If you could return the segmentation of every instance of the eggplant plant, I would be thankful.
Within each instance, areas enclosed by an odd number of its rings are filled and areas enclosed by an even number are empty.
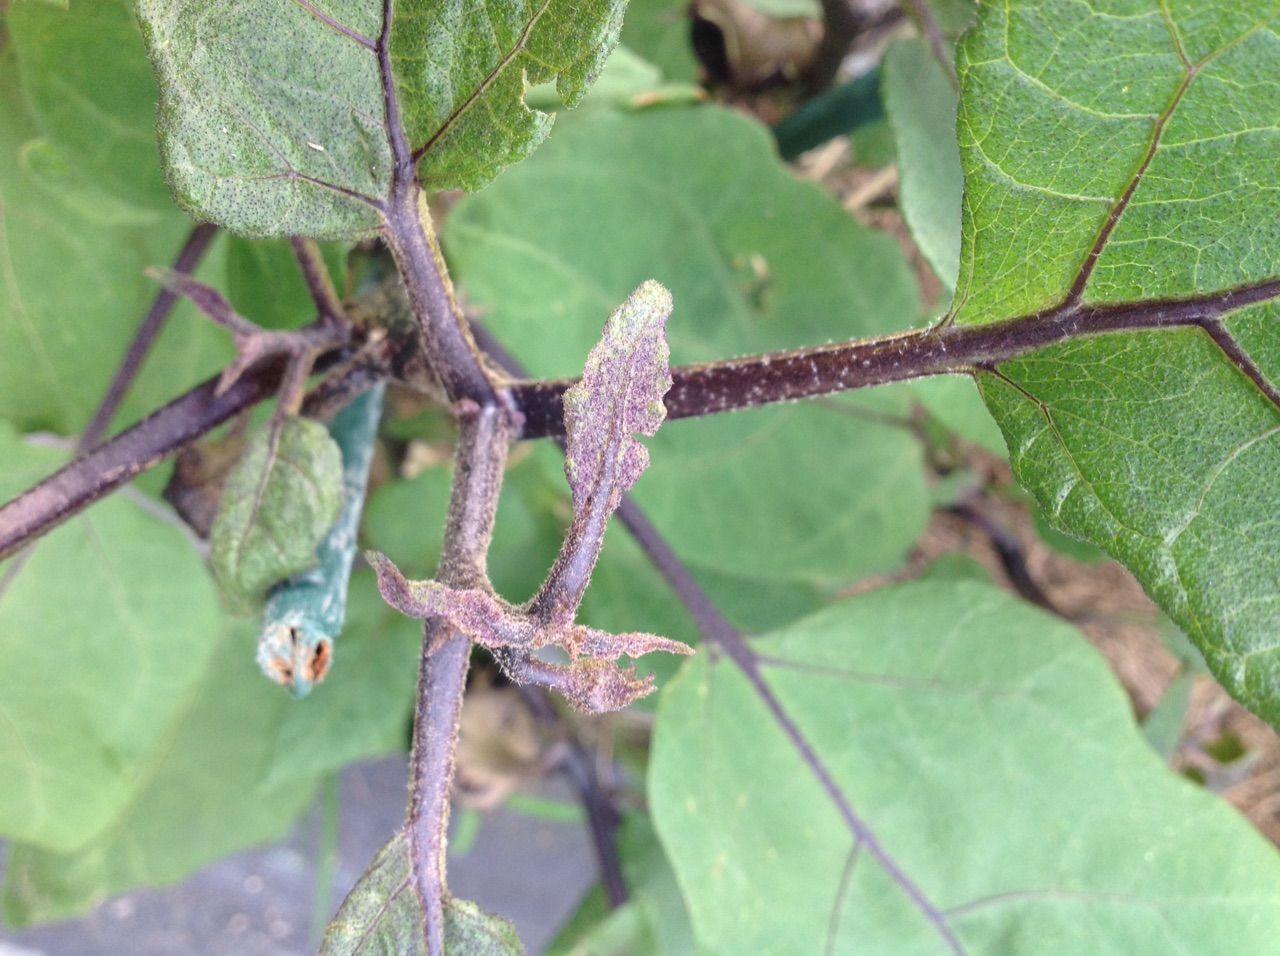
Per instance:
[[[681,4],[639,0],[357,0],[18,0],[0,6],[0,623],[0,833],[10,844],[2,911],[14,925],[67,917],[113,892],[176,881],[213,859],[286,833],[326,778],[358,758],[411,748],[407,814],[316,942],[322,953],[523,953],[513,926],[449,891],[447,859],[451,797],[469,672],[508,687],[560,739],[556,758],[584,799],[602,879],[551,949],[561,953],[1224,954],[1269,952],[1280,933],[1280,856],[1222,798],[1173,772],[1145,739],[1117,679],[1071,621],[962,567],[909,565],[936,500],[929,434],[993,449],[1050,525],[1125,565],[1236,702],[1280,728],[1280,4],[1274,0],[1031,0],[904,3],[878,73],[913,271],[897,237],[857,221],[828,190],[796,176],[757,117],[710,102],[691,87]],[[582,736],[592,713],[647,713],[653,729],[609,784]],[[849,24],[847,4],[825,3],[827,40]]]

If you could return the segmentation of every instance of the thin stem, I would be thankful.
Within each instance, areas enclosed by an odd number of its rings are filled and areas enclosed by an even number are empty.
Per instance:
[[[112,419],[156,339],[163,328],[178,298],[174,291],[164,288],[158,292],[137,331],[103,399],[77,444],[77,454],[95,448],[105,435]],[[217,226],[209,223],[199,223],[192,229],[174,262],[173,271],[182,274],[191,274],[202,259],[217,231]]]
[[[952,87],[958,90],[959,84],[953,57],[950,50],[950,45],[927,0],[905,0],[905,5],[926,39],[933,55],[946,72]]]
[[[949,507],[948,512],[970,523],[988,537],[1012,585],[1024,599],[1059,616],[1066,617],[1041,587],[1028,567],[1025,551],[1015,535],[975,504],[966,501]]]
[[[760,667],[760,659],[740,631],[727,620],[698,584],[687,568],[639,508],[629,501],[617,512],[633,537],[691,614],[705,640],[721,651],[737,666],[808,768],[832,801],[854,838],[855,844],[873,855],[893,881],[930,922],[948,950],[963,955],[964,950],[941,912],[880,842],[878,836],[858,813],[812,745],[766,681]]]
[[[345,310],[334,286],[328,269],[317,245],[313,239],[295,236],[289,240],[311,296],[322,319],[331,322],[345,320]]]
[[[415,713],[408,826],[412,852],[414,884],[423,910],[428,951],[433,956],[444,953],[444,902],[447,897],[446,862],[447,831],[455,749],[470,652],[470,641],[438,618],[425,624]],[[441,558],[435,579],[454,587],[484,587],[488,585],[485,565],[508,449],[515,433],[507,410],[495,405],[482,408],[469,401],[459,409],[460,430],[456,464]]]
[[[743,641],[741,633],[723,614],[698,583],[692,574],[644,512],[630,497],[625,497],[617,512],[618,518],[691,615],[703,639],[722,645]]]
[[[556,765],[573,787],[584,810],[588,829],[596,856],[602,884],[610,907],[615,908],[625,905],[629,896],[618,853],[616,835],[619,820],[616,808],[601,784],[593,758],[571,728],[567,728],[564,754]],[[524,684],[517,685],[520,695],[535,718],[549,726],[560,726],[563,722],[546,688]]]

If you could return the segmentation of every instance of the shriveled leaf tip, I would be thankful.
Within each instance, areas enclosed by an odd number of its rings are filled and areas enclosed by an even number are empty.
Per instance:
[[[631,486],[648,465],[647,452],[630,437],[637,434],[654,435],[666,416],[663,397],[672,384],[665,325],[674,305],[669,291],[651,279],[642,284],[607,320],[599,343],[590,351],[581,381],[565,393],[564,402],[567,444],[566,470],[573,493],[575,509],[581,512],[590,496],[601,491],[613,498]]]

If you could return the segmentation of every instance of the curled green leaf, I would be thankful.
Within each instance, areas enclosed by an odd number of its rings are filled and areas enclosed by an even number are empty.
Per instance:
[[[290,578],[273,588],[264,612],[257,662],[268,677],[289,688],[296,697],[303,697],[324,678],[333,660],[333,644],[344,627],[349,583],[368,478],[386,385],[380,384],[361,395],[335,417],[329,431],[341,450],[343,466],[343,499],[340,515],[318,547],[319,566]]]
[[[337,519],[342,505],[342,457],[338,446],[321,423],[293,416],[267,427],[251,438],[239,463],[228,477],[211,532],[211,566],[220,587],[232,605],[244,606],[258,600],[277,582],[317,564],[316,548]]]

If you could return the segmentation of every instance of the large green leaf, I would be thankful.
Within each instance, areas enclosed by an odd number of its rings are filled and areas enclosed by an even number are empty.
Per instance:
[[[639,282],[651,276],[670,288],[676,301],[669,331],[674,364],[905,327],[917,314],[916,294],[900,253],[889,238],[858,226],[819,187],[794,180],[778,162],[766,130],[728,111],[708,107],[626,114],[598,111],[562,128],[536,156],[455,209],[445,224],[445,249],[468,296],[488,310],[485,321],[536,375],[573,375],[598,335],[602,317]],[[701,567],[736,576],[827,587],[894,565],[919,532],[926,512],[919,448],[908,432],[884,420],[906,413],[904,392],[883,391],[852,401],[790,406],[667,424],[650,444],[652,465],[633,493],[684,557]]]
[[[116,496],[50,533],[25,555],[0,564],[0,814],[0,834],[56,850],[75,848],[108,823],[132,796],[139,768],[163,742],[168,725],[178,719],[207,665],[221,626],[216,595],[200,560],[184,535],[135,502]],[[18,492],[64,460],[61,452],[24,443],[8,425],[0,422],[0,500]]]
[[[1028,314],[1087,334],[979,374],[984,398],[1004,430],[1016,473],[1056,523],[1123,560],[1201,649],[1214,673],[1235,696],[1273,723],[1280,723],[1280,528],[1271,505],[1280,491],[1280,397],[1272,383],[1280,373],[1279,307],[1269,300],[1280,294],[1280,196],[1276,176],[1280,95],[1280,39],[1273,24],[1280,4],[1238,0],[1192,3],[1129,2],[1107,11],[1068,0],[984,7],[958,58],[963,84],[958,134],[966,179],[960,278],[954,309],[959,323],[992,323]],[[1100,307],[1130,306],[1132,330],[1087,336]],[[1229,290],[1242,290],[1254,306],[1233,311]]]
[[[151,131],[155,92],[146,70],[141,41],[124,0],[104,0],[100,3],[76,3],[69,11],[25,2],[8,12],[12,41],[0,50],[0,414],[19,427],[73,432],[84,426],[105,391],[113,370],[157,288],[142,275],[145,266],[171,262],[191,225],[165,197]],[[231,353],[225,332],[200,319],[189,305],[181,304],[127,398],[121,417],[135,418],[219,368]]]
[[[22,832],[6,826],[6,834],[20,837],[10,859],[4,905],[6,917],[20,923],[61,918],[79,912],[105,894],[176,881],[195,869],[239,849],[282,836],[309,803],[319,777],[353,759],[394,750],[401,741],[412,693],[418,628],[381,607],[367,572],[353,594],[352,618],[342,642],[342,679],[332,678],[305,701],[295,701],[260,675],[254,661],[255,627],[224,628],[204,641],[202,666],[194,681],[175,669],[172,688],[148,688],[156,702],[172,701],[171,712],[155,718],[149,750],[128,761],[114,760],[112,787],[104,785],[88,760],[64,771],[55,783],[76,820],[92,812],[97,830],[65,853],[34,846]],[[34,734],[24,741],[35,759],[49,761],[85,733],[85,748],[101,739],[101,716],[81,732],[71,721],[75,711],[49,695],[48,668],[39,684],[42,720],[49,723],[49,706],[59,707],[59,719],[47,739]],[[98,675],[96,682],[118,702],[130,699],[137,677],[151,671],[150,657],[135,654],[121,663],[122,676]],[[149,630],[148,643],[190,646],[198,635],[183,619]],[[171,587],[172,573],[152,572],[152,591]],[[6,814],[30,795],[25,791],[3,801]],[[84,622],[79,629],[97,647],[106,643]],[[22,657],[6,653],[6,667],[25,667]],[[93,661],[87,644],[75,646],[84,661]],[[84,697],[86,676],[79,673],[77,697]],[[205,605],[211,601],[207,577],[202,581]],[[22,700],[5,689],[3,701]]]
[[[630,0],[622,33],[623,43],[657,66],[667,80],[675,82],[692,82],[698,77],[699,67],[692,48],[688,3],[683,0]]]
[[[141,37],[130,0],[95,0],[62,8],[21,1],[7,14],[26,100],[42,134],[37,171],[49,186],[68,191],[88,215],[97,218],[128,218],[138,222],[153,222],[173,211],[159,163],[154,133],[155,85],[145,57]]]
[[[478,188],[537,147],[550,129],[551,117],[523,105],[525,83],[556,79],[562,101],[575,104],[617,41],[623,1],[506,0],[458,5],[435,0],[296,2],[261,0],[212,6],[199,0],[140,0],[139,11],[160,85],[160,143],[177,201],[195,214],[249,235],[305,234],[337,238],[369,234],[379,226],[378,202],[388,194],[397,149],[411,154],[423,182],[431,188]]]
[[[700,654],[666,690],[660,705],[649,782],[651,807],[704,947],[715,953],[965,954],[969,956],[1165,956],[1172,951],[1225,956],[1268,951],[1280,930],[1280,857],[1231,807],[1167,770],[1134,726],[1127,699],[1102,660],[1070,627],[984,584],[935,580],[876,591],[819,613],[744,648],[745,670],[728,656]]]
[[[253,660],[253,635],[244,629],[222,633],[199,683],[183,695],[181,712],[157,729],[164,735],[147,758],[129,769],[127,799],[91,838],[71,851],[59,853],[19,842],[11,853],[4,899],[5,918],[17,924],[63,918],[80,911],[105,894],[176,881],[198,867],[244,847],[283,835],[298,813],[310,802],[316,779],[302,776],[268,787],[260,786],[273,743],[272,729],[292,701],[259,675]],[[101,793],[92,789],[83,794],[88,804],[101,800]],[[319,736],[312,746],[323,746]]]
[[[962,174],[955,140],[956,97],[946,74],[923,39],[900,40],[887,51],[883,68],[882,93],[894,137],[900,172],[899,205],[916,244],[936,275],[950,290],[955,287],[960,255],[959,223],[962,197]]]

